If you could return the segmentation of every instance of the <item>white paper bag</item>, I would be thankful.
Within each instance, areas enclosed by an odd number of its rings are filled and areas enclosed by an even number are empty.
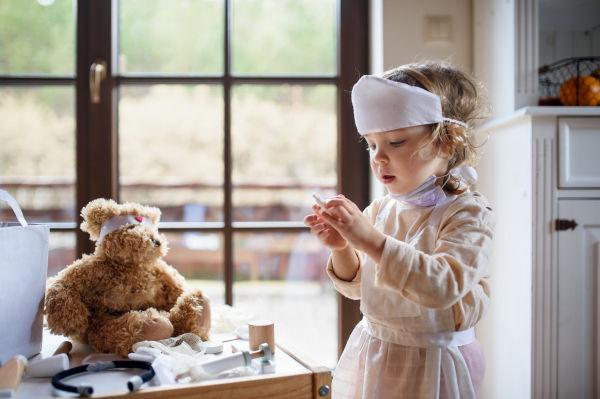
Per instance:
[[[30,357],[40,352],[42,344],[43,312],[48,262],[49,242],[49,226],[27,224],[17,203],[6,191],[0,189],[0,200],[8,203],[16,215],[20,223],[0,222],[0,366],[15,355],[19,354]]]

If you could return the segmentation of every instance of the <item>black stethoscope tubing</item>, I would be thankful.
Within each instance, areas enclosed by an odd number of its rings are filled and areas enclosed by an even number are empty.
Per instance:
[[[60,381],[63,379],[77,374],[81,374],[87,372],[97,372],[99,371],[88,370],[90,365],[84,365],[60,372],[53,377],[51,382],[53,387],[57,389],[78,394],[82,396],[87,397],[93,394],[93,387],[89,386],[79,386],[77,387],[64,384]],[[140,376],[143,382],[146,382],[150,380],[154,377],[155,373],[152,367],[151,363],[138,361],[113,361],[114,367],[103,368],[101,371],[106,370],[124,368],[134,368],[148,370],[148,371]],[[128,389],[133,392],[136,389],[131,382],[128,382]]]

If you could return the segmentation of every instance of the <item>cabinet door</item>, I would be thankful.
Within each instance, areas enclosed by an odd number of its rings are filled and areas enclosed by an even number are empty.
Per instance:
[[[559,187],[564,188],[600,188],[600,158],[597,153],[600,143],[600,118],[585,118],[561,117],[559,120]]]
[[[598,287],[600,282],[600,199],[590,199],[588,200],[559,200],[558,211],[560,219],[574,219],[578,225],[574,230],[558,231],[558,238],[558,391],[558,398],[600,398],[600,349],[598,337],[600,333],[600,299]]]

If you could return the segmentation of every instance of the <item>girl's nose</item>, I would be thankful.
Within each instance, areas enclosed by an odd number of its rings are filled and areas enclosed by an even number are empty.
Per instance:
[[[389,160],[386,154],[382,151],[378,149],[371,151],[371,157],[374,162],[378,164],[384,164],[388,162]]]

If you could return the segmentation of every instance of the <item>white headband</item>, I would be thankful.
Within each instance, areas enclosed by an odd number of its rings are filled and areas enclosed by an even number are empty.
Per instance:
[[[365,75],[355,84],[352,90],[352,100],[356,125],[361,135],[393,130],[407,127],[439,123],[445,121],[468,127],[466,123],[452,119],[443,117],[440,97],[423,89],[371,75]]]
[[[153,228],[153,224],[151,220],[147,217],[138,216],[132,215],[125,215],[121,216],[115,217],[104,222],[101,228],[99,239],[97,240],[96,245],[102,244],[103,237],[110,233],[119,229],[124,226],[128,225],[132,225],[139,224],[146,225]]]

